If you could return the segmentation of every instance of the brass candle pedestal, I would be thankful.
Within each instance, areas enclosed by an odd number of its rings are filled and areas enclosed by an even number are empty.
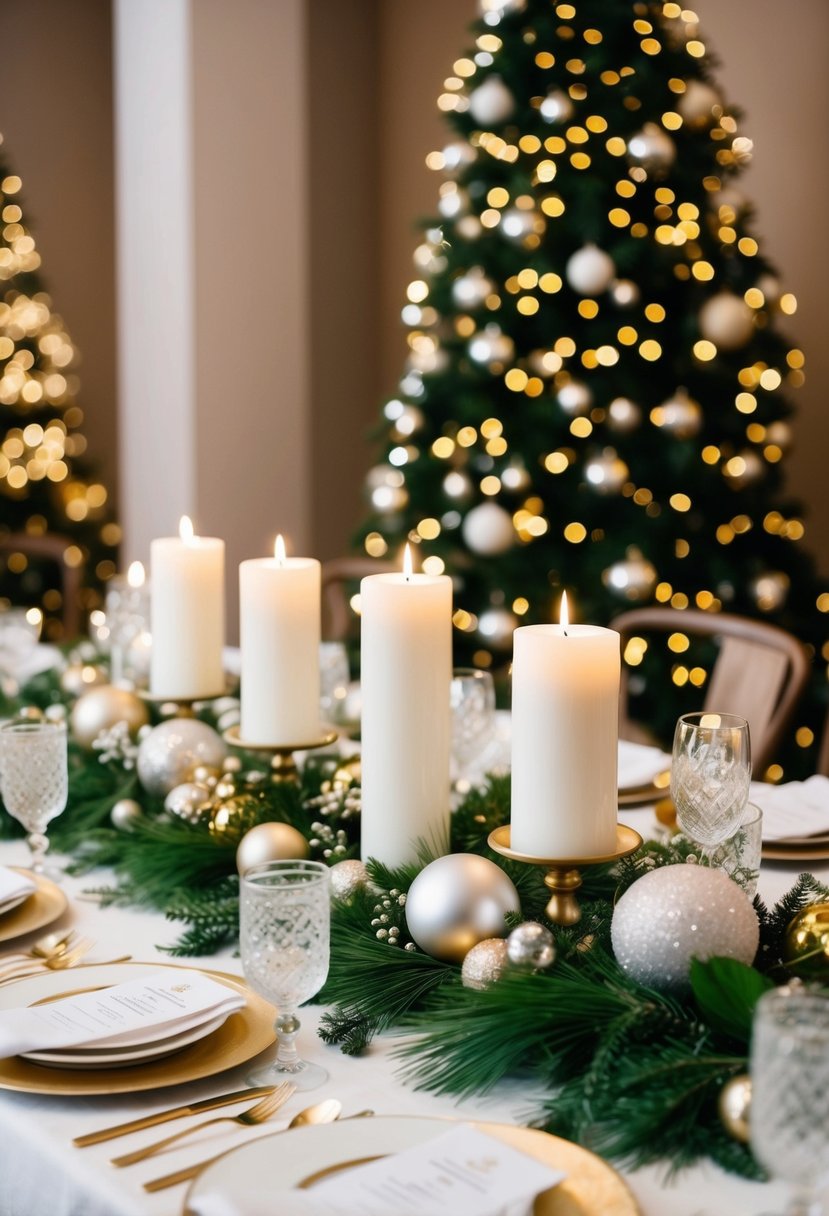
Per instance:
[[[520,853],[510,848],[510,825],[504,825],[492,831],[488,838],[489,845],[497,853],[512,860],[545,868],[547,872],[544,881],[552,894],[545,911],[550,921],[556,925],[570,926],[579,922],[581,913],[575,894],[582,885],[582,870],[586,867],[610,862],[628,855],[642,844],[642,838],[633,828],[617,823],[615,852],[607,855],[577,858],[553,859]]]
[[[134,691],[136,696],[149,705],[158,707],[169,706],[173,708],[174,712],[166,716],[181,718],[192,718],[197,716],[195,706],[217,700],[221,697],[235,695],[238,691],[238,679],[227,682],[222,690],[207,695],[201,694],[195,697],[189,696],[162,695],[156,694],[145,687],[136,687]]]
[[[338,732],[333,729],[325,730],[321,726],[321,734],[314,740],[305,742],[270,744],[252,743],[241,738],[239,725],[234,725],[223,732],[223,738],[233,748],[245,751],[270,754],[271,779],[275,782],[299,782],[298,770],[294,755],[295,752],[313,750],[330,745],[338,739]]]

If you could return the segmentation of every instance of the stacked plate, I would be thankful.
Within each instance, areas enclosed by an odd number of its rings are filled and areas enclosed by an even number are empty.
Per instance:
[[[209,1017],[197,1025],[175,1033],[165,1033],[163,1029],[159,1030],[158,1037],[148,1041],[141,1041],[137,1038],[121,1040],[117,1046],[101,1044],[57,1050],[22,1053],[21,1058],[43,1065],[69,1069],[96,1069],[134,1066],[169,1056],[209,1035],[222,1026],[230,1015],[229,1011]]]
[[[760,783],[752,784],[750,799],[763,809],[763,857],[768,860],[791,861],[814,861],[829,858],[829,779],[822,776],[814,776],[803,782],[791,782],[783,785],[771,786]]]
[[[22,871],[0,867],[0,918],[30,898],[36,892],[36,884],[30,876]]]

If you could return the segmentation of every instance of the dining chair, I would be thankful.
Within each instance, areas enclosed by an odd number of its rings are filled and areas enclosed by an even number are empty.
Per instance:
[[[816,772],[821,775],[829,777],[829,711],[827,711],[817,759]]]
[[[0,556],[6,563],[11,554],[21,554],[29,561],[36,563],[48,563],[56,566],[61,597],[60,611],[57,615],[62,623],[62,637],[70,639],[79,635],[81,621],[81,611],[80,594],[83,582],[84,562],[70,564],[67,558],[69,549],[77,550],[78,546],[70,537],[57,533],[38,535],[21,532],[11,532],[0,536]]]
[[[674,635],[711,639],[719,647],[708,681],[702,708],[739,714],[750,723],[753,769],[759,778],[772,761],[809,679],[810,659],[806,647],[790,633],[774,625],[735,614],[711,613],[696,609],[676,609],[668,607],[644,607],[623,612],[608,623],[621,634],[623,656],[630,638],[655,634]],[[620,732],[623,737],[638,737],[637,726],[628,718],[627,672],[624,666]]]
[[[389,561],[367,557],[340,557],[323,562],[321,571],[322,611],[322,637],[331,641],[348,641],[354,632],[357,617],[350,605],[351,598],[358,589],[359,580],[365,576],[378,573],[391,573],[399,570],[399,566]]]

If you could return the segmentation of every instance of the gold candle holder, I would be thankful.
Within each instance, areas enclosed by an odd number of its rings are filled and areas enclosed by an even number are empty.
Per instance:
[[[510,825],[504,825],[492,831],[488,838],[489,845],[497,853],[512,860],[543,867],[547,872],[543,881],[552,894],[545,911],[550,922],[567,927],[578,924],[582,913],[575,895],[583,881],[581,871],[586,867],[610,862],[628,855],[642,844],[642,838],[634,829],[622,824],[616,824],[616,850],[608,855],[576,858],[552,859],[517,852],[510,847]]]
[[[173,709],[173,714],[167,715],[182,718],[192,718],[196,716],[195,705],[211,702],[228,695],[235,695],[238,690],[238,680],[229,680],[222,690],[207,695],[203,694],[193,697],[176,696],[155,694],[145,687],[136,687],[134,691],[136,696],[149,705],[160,707],[169,706]]]
[[[270,755],[271,779],[275,782],[287,782],[298,783],[299,775],[294,753],[301,751],[310,751],[330,745],[339,737],[335,729],[324,730],[316,739],[307,742],[263,744],[250,742],[241,738],[239,725],[234,725],[223,732],[223,737],[230,746],[243,751],[258,752]]]

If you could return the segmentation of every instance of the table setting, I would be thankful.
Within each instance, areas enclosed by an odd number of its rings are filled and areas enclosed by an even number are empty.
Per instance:
[[[614,631],[567,621],[517,630],[510,710],[497,709],[489,674],[451,668],[451,580],[405,568],[363,579],[360,684],[340,664],[334,685],[321,683],[318,562],[276,551],[241,568],[241,650],[228,661],[223,634],[223,544],[190,528],[153,545],[152,577],[128,632],[150,656],[148,684],[112,677],[100,619],[95,634],[24,685],[0,731],[0,780],[6,812],[0,844],[0,1124],[4,1165],[0,1212],[254,1214],[276,1204],[284,1212],[642,1213],[687,1216],[783,1210],[791,1183],[809,1174],[800,1151],[797,1179],[751,1113],[755,1077],[768,1113],[790,1070],[769,1063],[794,1050],[817,1077],[829,953],[828,780],[818,777],[774,787],[751,781],[749,729],[743,720],[711,711],[681,716],[672,752],[618,739],[619,643]],[[787,1134],[804,1145],[826,1089],[797,1080],[797,1100],[787,1100]],[[359,739],[323,719],[345,701],[360,709]],[[809,1185],[825,1185],[825,1147],[811,1144]]]

